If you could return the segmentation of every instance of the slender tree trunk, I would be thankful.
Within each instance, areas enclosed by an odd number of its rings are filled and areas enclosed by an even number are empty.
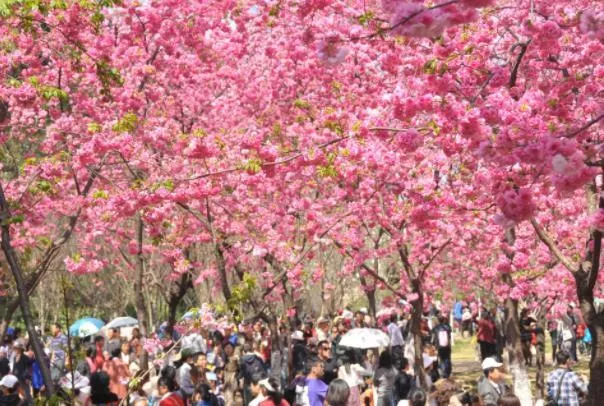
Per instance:
[[[537,372],[536,376],[537,398],[540,399],[545,399],[546,390],[545,387],[545,362],[546,320],[544,316],[540,316],[542,317],[538,317],[537,324],[537,334],[536,357],[536,364]]]
[[[376,315],[377,310],[376,309],[377,305],[376,304],[376,299],[375,282],[373,287],[368,284],[367,280],[364,276],[360,276],[360,281],[362,288],[366,295],[368,302],[368,308],[369,314],[374,320]]]
[[[518,302],[509,298],[505,300],[506,311],[505,327],[506,347],[508,355],[509,368],[513,381],[514,394],[520,399],[522,406],[532,406],[533,402],[528,371],[526,366],[522,349],[518,315]],[[510,275],[504,275],[504,279],[507,277]]]
[[[423,338],[421,332],[421,319],[423,312],[423,293],[420,279],[411,279],[412,292],[418,295],[418,299],[412,302],[412,310],[411,329],[410,333],[412,334],[414,341],[414,355],[415,373],[418,378],[419,376],[419,382],[421,387],[427,390],[427,386],[426,375],[423,366]]]
[[[145,260],[143,252],[144,223],[140,213],[137,216],[137,272],[134,286],[135,298],[135,305],[140,329],[143,336],[147,336],[149,329],[149,325],[147,315],[147,308],[143,291],[143,283],[145,271]]]
[[[51,397],[54,393],[54,386],[51,377],[50,369],[48,365],[45,361],[45,354],[41,343],[37,333],[34,328],[34,324],[30,310],[28,294],[21,267],[18,261],[17,256],[12,246],[10,236],[10,222],[11,216],[8,204],[5,197],[2,185],[0,183],[0,217],[2,232],[1,234],[2,238],[1,245],[10,269],[15,281],[19,298],[19,302],[32,348],[40,368],[47,391]]]
[[[519,398],[522,406],[533,406],[532,392],[530,384],[528,372],[523,353],[522,346],[518,313],[518,301],[508,297],[505,301],[506,312],[505,327],[506,346],[508,355],[509,367],[512,376],[515,395]],[[514,229],[508,229],[505,233],[505,239],[508,245],[512,247],[515,243],[516,237]],[[514,282],[510,274],[503,274],[502,280],[507,286],[514,287]],[[512,252],[505,255],[512,261],[514,256]]]

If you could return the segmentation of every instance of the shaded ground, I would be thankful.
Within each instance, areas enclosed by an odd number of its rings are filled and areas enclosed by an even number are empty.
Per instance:
[[[452,352],[453,378],[461,384],[465,390],[470,390],[475,391],[476,387],[476,383],[481,374],[479,358],[477,353],[470,339],[456,338]],[[584,357],[580,357],[579,363],[573,367],[574,371],[589,377],[588,364],[588,359]],[[546,376],[553,369],[551,357],[551,344],[549,340],[546,343]],[[531,386],[534,392],[536,389],[535,380],[536,372],[536,368],[533,367],[528,369],[531,381]],[[511,376],[508,376],[508,382],[511,386]]]

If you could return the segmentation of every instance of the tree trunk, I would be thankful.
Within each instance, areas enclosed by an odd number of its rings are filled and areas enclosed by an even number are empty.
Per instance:
[[[1,236],[2,236],[1,246],[12,274],[15,280],[18,294],[19,302],[32,348],[41,371],[48,395],[51,396],[54,394],[54,386],[51,377],[50,369],[48,365],[45,361],[46,357],[41,343],[37,333],[34,328],[34,324],[30,310],[29,303],[28,292],[23,278],[23,274],[15,252],[11,244],[10,235],[10,222],[11,216],[8,204],[5,197],[2,185],[0,183],[0,218],[2,230]]]
[[[589,366],[590,367],[589,390],[587,400],[587,404],[591,406],[601,405],[604,398],[604,314],[600,313],[592,322],[588,327],[589,327],[592,339],[592,343],[591,358]]]
[[[367,280],[364,276],[360,276],[360,281],[362,288],[366,295],[368,302],[368,311],[370,316],[375,320],[376,313],[377,311],[376,298],[375,283],[374,283],[373,287],[369,286]]]
[[[543,316],[539,316],[537,322],[537,333],[536,356],[536,366],[537,370],[536,377],[537,399],[545,399],[546,390],[545,385],[545,345],[546,337],[545,333],[546,329],[546,318]]]
[[[140,212],[137,216],[137,272],[134,287],[136,312],[140,330],[143,336],[147,336],[149,329],[149,325],[147,315],[147,308],[143,291],[143,283],[145,271],[145,261],[143,253],[143,245],[144,223]]]
[[[168,315],[167,326],[166,331],[170,338],[172,338],[173,328],[176,323],[176,314],[178,306],[181,301],[187,292],[189,288],[193,288],[191,272],[187,272],[181,276],[179,283],[171,289],[169,302],[168,305]]]
[[[528,372],[523,355],[520,332],[518,314],[518,302],[509,298],[505,300],[506,311],[505,327],[506,343],[506,347],[508,355],[509,368],[513,381],[513,389],[514,393],[520,400],[522,406],[533,406],[533,401]],[[511,279],[510,274],[505,274],[503,280],[507,283],[506,279]]]
[[[414,342],[414,363],[415,373],[419,380],[419,384],[423,389],[428,390],[425,372],[423,366],[423,346],[421,330],[421,319],[423,312],[423,293],[420,279],[411,279],[412,292],[418,295],[418,299],[412,302],[412,311],[411,328],[410,333],[412,334]]]

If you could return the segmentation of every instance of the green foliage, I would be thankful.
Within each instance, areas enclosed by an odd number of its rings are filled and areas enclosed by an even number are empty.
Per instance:
[[[231,298],[227,301],[227,305],[230,310],[235,310],[241,305],[249,301],[250,300],[257,285],[257,282],[255,277],[245,273],[243,276],[243,280],[236,285],[231,289]]]
[[[326,120],[324,124],[324,127],[332,131],[341,136],[344,134],[344,130],[339,122],[334,120]]]
[[[98,190],[94,192],[92,196],[95,199],[107,199],[108,197],[108,192],[105,190]]]
[[[14,215],[9,218],[2,221],[2,226],[13,224],[18,224],[23,222],[24,220],[24,216],[22,215]]]
[[[305,110],[309,110],[311,107],[310,103],[307,101],[302,99],[298,99],[293,102],[294,107]]]
[[[100,92],[102,95],[110,97],[111,95],[110,87],[120,87],[124,85],[124,80],[121,75],[118,69],[111,67],[106,59],[104,59],[96,62],[96,70],[97,76],[101,82],[102,88]]]
[[[358,21],[361,25],[366,26],[375,18],[375,14],[373,12],[369,11],[366,12],[358,17]]]
[[[126,113],[113,127],[113,131],[120,133],[133,132],[137,128],[138,124],[138,120],[137,116],[133,113]]]
[[[246,170],[248,173],[255,174],[261,171],[262,167],[262,161],[258,158],[250,158],[242,165],[242,169]]]

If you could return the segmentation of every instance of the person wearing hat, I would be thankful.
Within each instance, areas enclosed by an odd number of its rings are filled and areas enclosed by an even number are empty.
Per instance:
[[[293,367],[294,371],[303,371],[307,360],[309,355],[309,352],[306,346],[303,332],[299,330],[293,332],[291,336],[292,346],[292,359]]]
[[[194,393],[195,389],[191,377],[191,371],[193,367],[194,358],[194,354],[192,348],[183,348],[180,353],[180,360],[182,363],[178,369],[177,376],[177,382],[179,385],[182,392],[186,397],[190,399]]]
[[[329,336],[329,321],[326,317],[320,316],[317,321],[317,325],[316,336],[318,341],[320,341],[327,340]]]
[[[22,388],[28,388],[28,381],[30,378],[30,372],[34,359],[33,352],[26,353],[24,343],[20,340],[16,340],[13,345],[13,349],[12,370],[13,375],[17,377]]]
[[[22,404],[22,401],[19,396],[18,391],[19,381],[17,377],[11,374],[7,374],[0,381],[0,404],[8,406],[17,406]]]
[[[493,357],[488,357],[483,360],[481,365],[484,375],[478,382],[478,394],[481,399],[484,406],[496,406],[499,399],[505,392],[504,382],[505,378],[505,374],[502,368],[504,365]]]
[[[289,402],[283,398],[279,385],[276,379],[271,377],[271,378],[262,379],[259,383],[264,400],[259,403],[259,406],[290,406]]]

